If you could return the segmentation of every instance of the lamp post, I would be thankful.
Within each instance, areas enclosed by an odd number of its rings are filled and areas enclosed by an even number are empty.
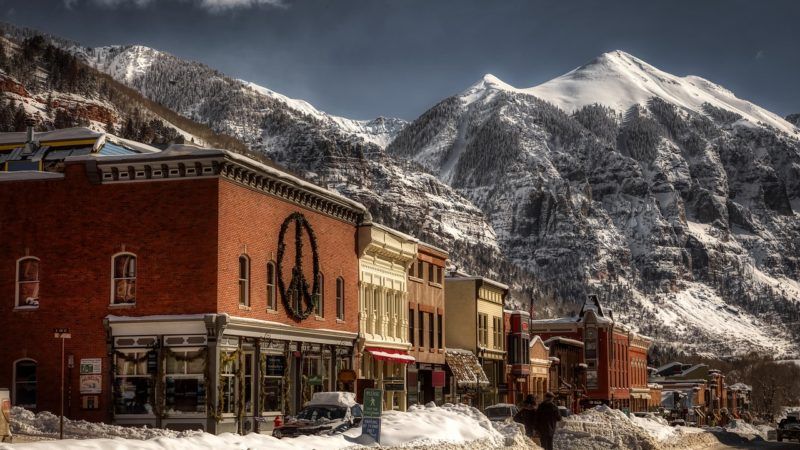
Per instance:
[[[61,340],[61,371],[60,394],[60,414],[59,435],[60,439],[64,440],[64,404],[65,382],[65,340],[71,338],[71,335],[68,328],[54,328],[54,337]]]

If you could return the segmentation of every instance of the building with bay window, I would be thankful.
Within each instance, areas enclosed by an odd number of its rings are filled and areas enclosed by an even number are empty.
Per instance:
[[[359,331],[359,264],[366,265],[365,257],[380,260],[372,273],[385,277],[375,294],[381,309],[372,314],[373,345],[408,352],[405,290],[406,270],[417,249],[405,236],[400,251],[375,240],[370,251],[359,253],[359,226],[370,218],[362,205],[268,165],[227,151],[177,144],[161,150],[80,128],[33,135],[29,140],[24,133],[0,133],[0,158],[7,153],[44,163],[0,174],[0,224],[4,237],[0,242],[0,315],[0,386],[10,386],[14,404],[41,411],[59,411],[60,344],[53,334],[53,328],[68,328],[73,338],[65,340],[66,377],[71,395],[65,409],[67,418],[179,429],[200,428],[210,432],[269,430],[276,415],[294,414],[315,391],[354,390],[354,349]]]
[[[405,411],[407,407],[407,365],[415,362],[415,358],[409,354],[412,345],[409,338],[408,280],[407,271],[417,255],[417,240],[390,228],[374,223],[362,223],[358,229],[359,283],[359,339],[357,347],[357,396],[360,402],[364,388],[379,388],[384,390],[384,409]]]

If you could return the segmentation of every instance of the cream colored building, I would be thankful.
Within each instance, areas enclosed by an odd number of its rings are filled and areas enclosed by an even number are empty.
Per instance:
[[[362,386],[384,389],[384,409],[405,411],[407,407],[406,388],[406,366],[416,360],[408,354],[411,346],[408,335],[409,322],[408,313],[408,286],[407,273],[409,266],[417,257],[417,242],[415,238],[375,223],[367,223],[359,227],[358,234],[359,268],[359,311],[358,377]]]
[[[446,312],[446,340],[449,348],[469,350],[475,353],[489,382],[489,387],[479,389],[476,396],[478,401],[476,406],[483,408],[505,400],[506,393],[499,390],[498,385],[506,383],[505,362],[506,358],[504,320],[504,301],[508,292],[508,286],[483,277],[473,277],[455,273],[445,278]]]
[[[549,387],[549,379],[550,367],[552,362],[550,358],[550,349],[544,343],[538,335],[535,335],[529,346],[530,355],[529,393],[535,395],[538,401],[542,401]]]

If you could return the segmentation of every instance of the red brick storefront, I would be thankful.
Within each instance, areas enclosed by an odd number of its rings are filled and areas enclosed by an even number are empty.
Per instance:
[[[200,424],[210,432],[244,430],[256,427],[253,417],[292,412],[312,390],[344,388],[336,376],[352,364],[352,346],[358,330],[358,266],[355,228],[366,214],[362,206],[277,170],[226,152],[181,146],[158,153],[113,157],[84,157],[67,161],[63,174],[39,172],[12,176],[0,175],[0,318],[0,384],[41,410],[59,411],[60,348],[52,329],[69,328],[72,338],[66,341],[66,354],[74,363],[68,370],[68,418],[180,427]],[[285,306],[278,277],[290,297],[298,222],[301,226],[302,270],[310,292],[316,277],[322,287],[310,296],[323,305],[301,321],[292,317]],[[101,386],[81,386],[80,362],[93,363]],[[279,233],[285,224],[282,274],[278,274]],[[145,397],[136,413],[119,414],[120,409],[136,402]],[[220,390],[233,379],[249,388]],[[282,370],[297,383],[286,385],[275,372]],[[312,252],[316,248],[319,278],[314,276]],[[268,400],[273,406],[269,412],[259,407]],[[35,369],[35,382],[31,382],[30,371]],[[121,383],[130,389],[121,394]]]

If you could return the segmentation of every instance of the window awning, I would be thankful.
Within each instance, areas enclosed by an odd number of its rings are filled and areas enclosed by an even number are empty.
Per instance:
[[[372,355],[374,359],[378,360],[409,364],[417,361],[414,357],[407,354],[407,351],[394,349],[382,348],[376,348],[366,348],[366,351]]]
[[[480,386],[488,386],[490,382],[475,354],[470,351],[462,350],[448,349],[445,354],[446,362],[452,373],[458,387],[469,387],[476,388]]]

